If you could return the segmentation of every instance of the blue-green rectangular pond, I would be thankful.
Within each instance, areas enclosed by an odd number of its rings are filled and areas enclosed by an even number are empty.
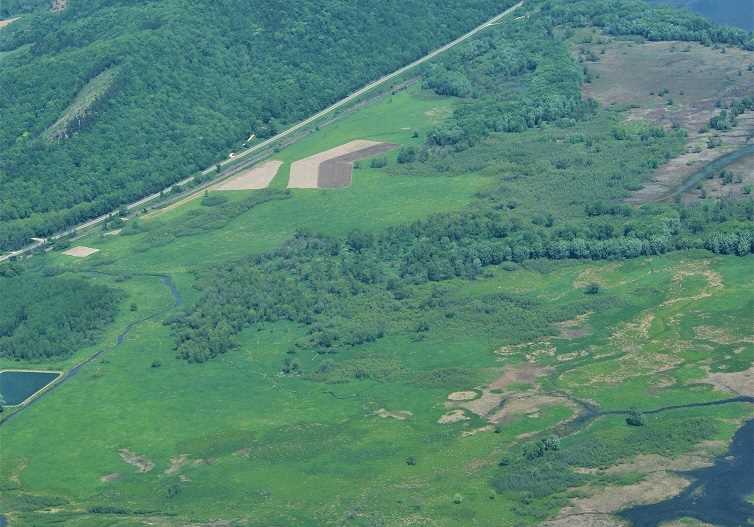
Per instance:
[[[28,398],[55,380],[61,374],[57,372],[29,371],[17,370],[8,370],[0,372],[0,393],[5,401],[4,404],[10,406],[20,404]]]

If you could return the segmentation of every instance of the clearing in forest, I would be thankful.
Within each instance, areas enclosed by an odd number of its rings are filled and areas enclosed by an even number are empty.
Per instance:
[[[584,95],[596,100],[606,107],[629,108],[628,121],[644,120],[667,128],[682,127],[688,131],[688,151],[658,168],[651,180],[629,198],[630,202],[640,203],[661,199],[705,165],[749,143],[754,121],[754,113],[748,112],[738,117],[738,126],[726,131],[710,130],[708,126],[711,118],[720,113],[720,106],[733,102],[749,95],[754,87],[754,72],[746,67],[754,61],[754,53],[735,48],[707,47],[697,43],[677,42],[643,42],[620,40],[596,33],[585,36],[573,49],[574,54],[585,65],[589,75],[589,82],[584,85]]]
[[[271,160],[247,170],[241,171],[239,174],[217,185],[213,190],[223,191],[238,190],[246,190],[263,189],[267,188],[277,173],[283,161]]]
[[[326,151],[292,163],[290,171],[289,188],[337,188],[351,185],[353,162],[386,152],[396,147],[396,145],[364,140],[356,140]]]
[[[84,258],[96,253],[100,250],[92,248],[83,246],[78,246],[67,250],[62,253],[65,255],[71,256],[79,258]]]

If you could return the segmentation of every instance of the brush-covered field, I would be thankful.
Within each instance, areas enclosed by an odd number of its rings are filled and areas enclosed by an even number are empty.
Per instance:
[[[0,285],[26,280],[79,281],[115,292],[103,323],[88,322],[86,339],[70,340],[70,352],[20,361],[5,354],[0,369],[32,365],[70,372],[62,384],[0,425],[0,510],[13,526],[425,526],[572,525],[586,517],[621,526],[620,511],[669,499],[695,483],[688,471],[707,467],[726,453],[737,429],[754,416],[754,285],[754,257],[743,233],[752,232],[751,201],[629,205],[625,200],[688,145],[684,131],[629,117],[630,108],[579,104],[584,71],[573,54],[582,32],[550,31],[535,18],[540,3],[532,2],[527,19],[501,24],[423,72],[420,81],[341,118],[273,155],[283,165],[268,190],[213,192],[184,204],[129,218],[118,232],[91,232],[70,243],[100,250],[84,259],[63,255],[64,246],[3,268]],[[290,163],[359,138],[398,144],[401,148],[355,166],[350,188],[285,191]],[[12,328],[26,308],[19,298],[0,311],[0,332]],[[506,119],[499,128],[475,118],[485,109]],[[534,113],[547,106],[540,119],[516,121],[521,108]],[[572,71],[563,84],[547,84],[552,71]],[[536,95],[543,85],[558,91],[545,102]]]

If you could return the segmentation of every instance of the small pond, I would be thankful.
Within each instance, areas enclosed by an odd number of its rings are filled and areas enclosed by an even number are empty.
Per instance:
[[[11,406],[20,404],[37,392],[45,387],[61,375],[59,372],[36,371],[12,370],[0,371],[0,391],[7,406]]]

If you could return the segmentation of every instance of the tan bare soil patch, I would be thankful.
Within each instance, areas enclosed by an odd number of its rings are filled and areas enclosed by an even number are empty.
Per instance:
[[[170,458],[170,465],[164,472],[164,474],[170,475],[178,473],[184,466],[188,464],[189,460],[189,457],[186,453],[181,455]]]
[[[706,376],[702,382],[712,385],[718,389],[725,391],[729,391],[741,395],[750,396],[754,396],[754,365],[746,371],[732,373],[711,373]]]
[[[578,56],[591,53],[598,58],[597,62],[586,61],[585,66],[594,76],[593,82],[584,86],[584,94],[607,106],[614,104],[633,107],[628,116],[628,120],[646,120],[668,128],[674,125],[685,128],[688,132],[688,151],[659,168],[647,184],[629,198],[630,202],[640,203],[660,199],[705,164],[747,143],[749,139],[749,131],[754,124],[752,113],[742,115],[736,128],[728,132],[700,131],[719,110],[716,106],[717,100],[730,101],[745,96],[754,89],[754,73],[747,71],[745,66],[754,60],[754,53],[734,48],[727,48],[725,54],[718,49],[680,42],[655,42],[639,43],[622,41],[601,36],[599,44],[578,44],[573,51]],[[718,135],[724,145],[713,149],[707,147],[708,139]]]
[[[124,462],[137,468],[138,472],[143,473],[149,472],[154,469],[155,464],[150,460],[144,456],[139,455],[127,449],[121,449],[118,451],[121,458]]]
[[[470,418],[464,414],[466,413],[461,409],[457,409],[443,415],[438,419],[437,423],[442,424],[450,424],[469,420]]]
[[[0,29],[12,23],[20,18],[21,17],[13,17],[15,18],[3,19],[5,20],[0,20]]]
[[[101,482],[108,483],[115,481],[119,479],[120,479],[121,475],[120,473],[112,473],[102,476],[100,479]]]
[[[390,418],[402,421],[406,420],[414,415],[412,412],[404,410],[398,411],[389,411],[383,408],[381,408],[373,414],[385,419]]]
[[[469,390],[471,391],[466,391],[454,392],[448,395],[448,401],[467,401],[472,400],[477,398],[478,394],[476,391]]]
[[[353,153],[344,155],[337,158],[325,161],[319,167],[318,188],[336,188],[350,186],[352,179],[353,163],[356,161],[378,155],[393,149],[398,145],[383,143]]]
[[[65,10],[67,6],[67,0],[52,0],[51,9],[51,11],[55,12],[59,12]]]
[[[370,151],[377,147],[383,148],[384,143],[365,140],[356,140],[298,161],[291,164],[288,188],[297,188],[304,189],[321,188],[320,181],[320,177],[321,165],[328,161],[332,161],[363,151]],[[325,177],[327,183],[334,187],[334,182],[335,175]],[[361,156],[345,162],[351,164],[355,160],[365,156]]]
[[[559,338],[567,340],[574,340],[591,334],[591,328],[586,323],[587,319],[594,313],[590,311],[576,317],[575,319],[566,321],[556,324],[559,330]]]
[[[64,255],[80,258],[84,258],[96,253],[100,250],[96,249],[83,246],[77,246],[63,252]]]
[[[229,179],[218,184],[213,190],[223,191],[236,190],[251,190],[267,188],[284,162],[276,160],[270,160],[252,168],[241,172],[237,175]]]

